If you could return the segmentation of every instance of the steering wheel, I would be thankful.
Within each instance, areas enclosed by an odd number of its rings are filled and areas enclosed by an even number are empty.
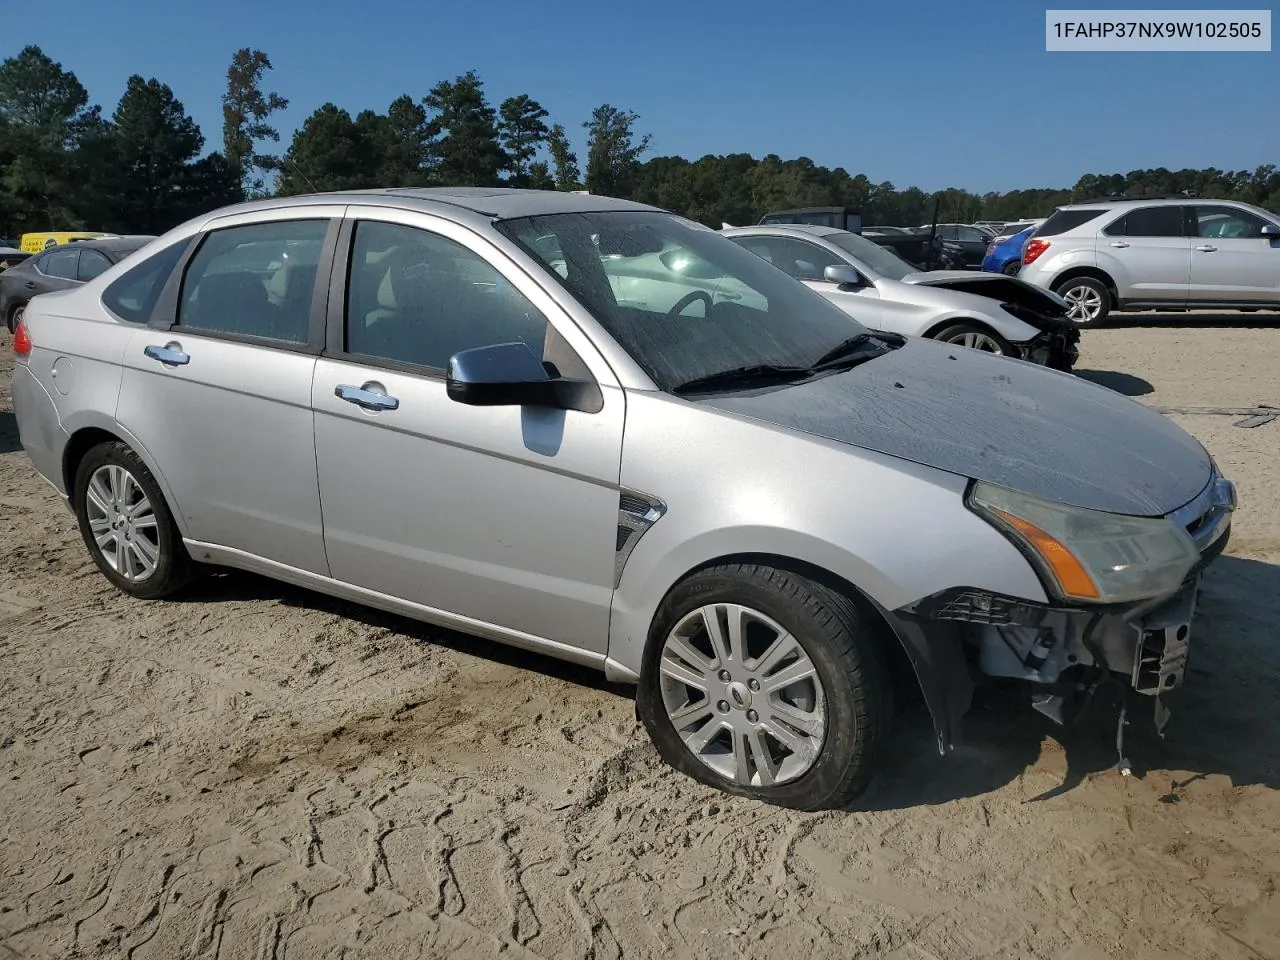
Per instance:
[[[687,294],[674,304],[667,314],[670,318],[680,314],[689,306],[697,300],[703,300],[705,304],[704,312],[709,314],[714,304],[712,297],[706,292],[701,290],[694,290]]]

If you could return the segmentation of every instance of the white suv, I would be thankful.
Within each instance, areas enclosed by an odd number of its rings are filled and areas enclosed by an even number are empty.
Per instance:
[[[1058,293],[1071,304],[1070,317],[1082,326],[1100,325],[1113,309],[1280,309],[1280,216],[1240,202],[1178,198],[1108,201],[1061,206],[1032,235],[1025,246],[1019,279]]]

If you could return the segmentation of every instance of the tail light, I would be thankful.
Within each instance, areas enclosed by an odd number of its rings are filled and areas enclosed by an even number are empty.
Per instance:
[[[990,256],[994,254],[996,246],[994,242],[988,245],[986,249],[986,255]]]
[[[1048,240],[1032,238],[1028,240],[1024,250],[1023,259],[1023,264],[1028,265],[1032,263],[1039,257],[1049,248],[1050,244]]]
[[[28,357],[32,351],[33,347],[32,341],[24,323],[20,321],[15,328],[13,339],[13,349],[16,356],[22,358]]]

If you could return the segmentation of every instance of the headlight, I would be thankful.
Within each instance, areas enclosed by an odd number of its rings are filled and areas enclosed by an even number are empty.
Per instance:
[[[1125,603],[1174,593],[1200,557],[1190,535],[1165,518],[1142,518],[1102,512],[1053,503],[986,482],[973,483],[968,498],[969,506],[1003,532],[1029,557],[1051,590],[1064,600],[1089,603]]]

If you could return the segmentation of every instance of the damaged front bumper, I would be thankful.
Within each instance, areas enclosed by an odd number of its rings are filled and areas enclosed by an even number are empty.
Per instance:
[[[1061,724],[1070,723],[1087,705],[1100,683],[1119,680],[1134,693],[1154,698],[1157,726],[1162,729],[1169,715],[1159,696],[1184,684],[1194,636],[1192,627],[1202,572],[1226,547],[1237,496],[1233,483],[1216,476],[1203,493],[1169,517],[1183,525],[1200,550],[1200,560],[1173,595],[1128,604],[1092,606],[1040,603],[969,588],[950,589],[892,612],[891,620],[911,659],[936,728],[940,752],[948,751],[959,737],[961,718],[970,706],[975,677],[1015,678],[1032,684],[1032,707]]]
[[[1079,357],[1079,331],[1074,329],[1061,330],[1051,329],[1028,341],[1016,345],[1020,353],[1020,359],[1065,372],[1072,372]]]

